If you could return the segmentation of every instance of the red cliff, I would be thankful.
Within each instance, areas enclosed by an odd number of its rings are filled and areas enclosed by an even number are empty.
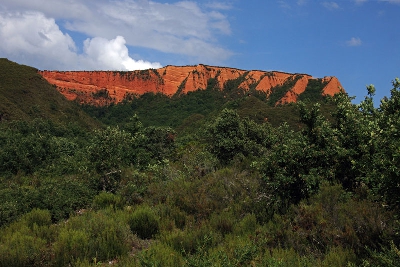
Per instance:
[[[130,95],[141,95],[148,92],[161,93],[171,96],[178,93],[183,94],[192,91],[206,89],[208,83],[211,78],[215,79],[217,88],[224,88],[224,84],[229,80],[239,79],[242,81],[239,87],[245,90],[249,90],[251,86],[257,90],[263,91],[268,95],[272,92],[274,87],[281,86],[297,77],[296,81],[293,86],[276,104],[280,104],[292,102],[296,102],[298,96],[305,91],[309,80],[314,79],[312,76],[304,74],[292,74],[274,71],[270,72],[257,70],[247,71],[233,68],[208,66],[200,64],[196,66],[167,66],[159,69],[155,69],[131,71],[38,71],[49,83],[54,84],[61,93],[69,100],[74,100],[84,103],[98,105],[106,105],[112,103],[118,103]],[[334,95],[342,90],[341,84],[336,77],[326,77],[321,79],[325,86],[322,91],[322,95]]]

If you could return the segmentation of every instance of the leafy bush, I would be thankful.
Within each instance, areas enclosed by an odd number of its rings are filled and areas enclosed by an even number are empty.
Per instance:
[[[181,230],[185,227],[187,219],[187,214],[179,209],[178,207],[164,204],[162,204],[158,206],[161,218],[160,225],[160,230],[162,231],[169,230],[173,230],[175,227],[181,229]]]
[[[40,197],[39,209],[47,209],[51,212],[53,221],[58,221],[62,219],[68,218],[70,214],[75,212],[80,209],[87,207],[91,202],[91,200],[95,192],[89,187],[87,182],[80,181],[71,177],[63,180],[49,179],[44,180],[38,189]]]
[[[141,205],[129,216],[128,221],[129,226],[132,232],[136,234],[143,239],[148,239],[154,237],[159,231],[159,220],[156,215],[150,207]]]
[[[121,196],[106,192],[101,192],[101,193],[94,197],[92,204],[92,208],[96,210],[111,208],[113,209],[122,208],[122,203]]]
[[[46,226],[50,226],[52,222],[51,219],[51,215],[49,211],[47,210],[33,209],[32,211],[24,215],[22,219],[23,220],[25,221],[27,226],[32,229],[35,227]]]
[[[68,222],[61,230],[54,245],[55,257],[57,264],[63,266],[75,263],[78,259],[81,260],[87,259],[99,261],[111,260],[126,254],[129,250],[132,237],[128,226],[125,222],[125,214],[121,212],[116,213],[109,210],[107,211],[91,212],[87,212],[82,215],[70,218]]]
[[[204,253],[209,249],[216,246],[221,240],[221,235],[218,234],[210,230],[209,226],[205,226],[201,227],[193,227],[187,228],[183,231],[179,230],[172,231],[164,234],[160,238],[163,243],[165,243],[171,247],[176,251],[180,252],[184,256],[193,255],[197,253]]]
[[[357,201],[348,195],[340,186],[336,185],[332,186],[324,184],[319,193],[314,196],[308,201],[302,201],[299,205],[295,206],[286,214],[281,216],[275,215],[271,221],[267,226],[266,233],[261,235],[260,241],[264,239],[267,243],[267,247],[280,247],[278,246],[293,248],[301,255],[313,255],[317,258],[328,253],[330,249],[337,246],[347,250],[351,250],[358,257],[366,257],[368,254],[366,248],[377,249],[382,245],[387,244],[387,238],[394,237],[394,222],[390,220],[392,215],[383,209],[380,205],[367,200]]]
[[[234,228],[234,233],[241,234],[239,235],[248,234],[252,234],[256,232],[257,226],[257,219],[255,215],[256,214],[250,213],[252,214],[246,214],[242,219],[242,220],[237,223]]]
[[[57,241],[54,245],[55,259],[56,264],[60,266],[65,266],[72,263],[78,259],[82,259],[89,258],[90,256],[88,245],[90,241],[90,235],[85,230],[81,229],[72,229],[64,228],[60,233],[57,239]]]
[[[174,250],[167,245],[160,243],[156,243],[150,247],[150,248],[140,252],[138,256],[140,266],[183,266],[184,262],[182,257],[180,253]]]
[[[42,261],[43,253],[46,247],[46,241],[40,238],[30,235],[25,234],[21,232],[15,232],[1,238],[0,249],[0,266],[8,267],[9,266],[42,266],[43,262]]]
[[[235,219],[232,213],[224,212],[220,213],[211,215],[209,222],[210,225],[213,230],[222,234],[223,235],[229,234],[233,231],[235,223],[236,223]]]

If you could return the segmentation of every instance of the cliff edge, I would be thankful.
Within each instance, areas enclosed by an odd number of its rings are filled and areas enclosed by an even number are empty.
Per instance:
[[[326,77],[318,79],[306,74],[293,74],[275,71],[267,71],[253,70],[249,71],[225,67],[208,66],[200,64],[196,66],[168,66],[157,69],[127,71],[38,71],[41,75],[68,99],[77,101],[81,103],[96,105],[106,105],[119,102],[132,95],[138,96],[149,92],[160,93],[170,96],[178,94],[185,94],[191,91],[204,90],[212,82],[214,87],[223,90],[227,81],[234,80],[240,89],[247,90],[253,89],[264,92],[268,97],[277,88],[288,85],[285,94],[274,104],[278,105],[297,101],[299,95],[306,90],[310,80],[318,80],[322,86],[321,94],[331,96],[344,90],[336,77]]]

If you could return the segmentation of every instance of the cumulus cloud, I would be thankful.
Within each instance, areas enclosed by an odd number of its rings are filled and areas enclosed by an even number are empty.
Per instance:
[[[357,46],[361,46],[362,44],[362,42],[360,38],[356,37],[352,37],[350,40],[346,41],[347,46],[353,46],[351,47]]]
[[[335,2],[323,2],[322,5],[326,8],[332,10],[338,9],[341,7]]]
[[[185,56],[210,64],[219,63],[230,57],[232,52],[220,46],[218,42],[218,36],[231,34],[230,24],[223,12],[230,9],[230,5],[215,1],[203,5],[190,1],[178,1],[174,3],[163,3],[146,0],[117,0],[113,1],[97,0],[71,0],[67,1],[61,0],[54,0],[50,1],[44,0],[2,0],[1,6],[9,12],[26,10],[25,11],[35,10],[50,18],[54,18],[58,25],[72,33],[79,32],[91,38],[101,37],[110,40],[118,36],[123,36],[128,46],[135,46],[152,49],[159,52]]]
[[[92,70],[96,69],[111,70],[128,70],[152,68],[157,68],[161,67],[160,63],[152,63],[141,60],[134,60],[129,55],[125,40],[122,36],[118,36],[114,39],[109,40],[104,38],[88,38],[84,43],[84,52],[79,54],[75,43],[69,35],[62,32],[56,23],[54,19],[45,17],[45,15],[39,12],[27,12],[23,13],[0,13],[0,48],[0,56],[42,69],[51,69],[68,70],[83,69]]]
[[[93,69],[101,69],[132,70],[139,69],[158,68],[162,67],[160,63],[152,63],[141,60],[136,61],[130,57],[128,53],[128,49],[125,45],[126,42],[123,36],[117,36],[115,39],[109,40],[99,37],[94,38],[85,40],[84,45],[84,60],[91,64]]]
[[[36,12],[27,12],[25,13],[14,13],[0,14],[0,44],[0,52],[2,56],[28,63],[42,62],[43,65],[51,65],[51,61],[56,61],[59,68],[63,65],[68,65],[76,59],[76,47],[74,42],[70,36],[61,32],[54,19],[46,18],[43,14]]]

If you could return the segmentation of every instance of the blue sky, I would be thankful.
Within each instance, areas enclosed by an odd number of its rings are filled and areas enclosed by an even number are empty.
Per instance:
[[[339,1],[289,0],[258,1],[252,0],[205,1],[91,0],[1,0],[0,8],[0,56],[41,69],[60,70],[126,70],[156,68],[167,65],[188,65],[205,64],[232,67],[248,70],[276,70],[294,73],[307,73],[315,77],[336,76],[350,96],[356,96],[355,102],[362,100],[366,93],[365,85],[374,84],[377,90],[376,103],[384,96],[389,96],[392,80],[400,75],[400,0],[353,0]]]

